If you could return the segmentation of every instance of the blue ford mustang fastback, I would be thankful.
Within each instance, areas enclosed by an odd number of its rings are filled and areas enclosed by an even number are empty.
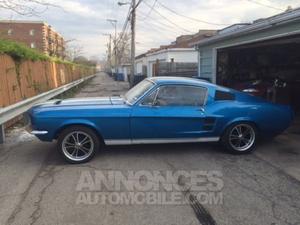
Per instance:
[[[28,111],[31,124],[31,133],[37,136],[41,141],[51,141],[57,139],[58,148],[64,158],[71,163],[80,163],[90,161],[102,144],[115,145],[196,142],[221,142],[227,150],[233,153],[247,153],[253,151],[259,137],[271,137],[281,133],[289,126],[293,118],[293,112],[289,106],[275,104],[253,96],[196,79],[175,77],[156,77],[146,79],[127,92],[124,96],[115,97],[84,98],[61,100],[53,100],[35,106]]]

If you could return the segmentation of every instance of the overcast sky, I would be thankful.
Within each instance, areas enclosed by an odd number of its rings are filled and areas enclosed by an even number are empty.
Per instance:
[[[289,6],[295,8],[300,6],[300,0],[177,0],[144,0],[137,9],[137,55],[151,48],[170,43],[178,36],[184,34],[194,33],[201,29],[220,29],[230,24],[242,22],[250,22],[256,19],[267,17],[280,13]],[[76,43],[83,46],[85,55],[89,57],[95,55],[103,58],[108,40],[107,36],[101,35],[104,33],[113,33],[113,26],[105,19],[118,19],[117,29],[121,32],[128,10],[128,6],[117,6],[118,0],[50,0],[60,6],[60,8],[50,8],[38,17],[34,17],[26,18],[8,11],[0,11],[0,18],[5,19],[17,19],[42,20],[51,25],[67,39],[77,39]],[[176,13],[194,18],[200,21],[191,20],[175,14]],[[164,5],[175,12],[174,14],[163,7]],[[150,9],[155,2],[154,11]]]

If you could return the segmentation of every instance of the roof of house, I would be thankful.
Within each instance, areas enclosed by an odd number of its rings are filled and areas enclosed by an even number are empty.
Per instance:
[[[144,54],[141,54],[135,57],[135,59],[139,59],[145,57],[146,55],[146,53],[142,53]]]
[[[211,37],[217,33],[217,30],[200,30],[196,33],[191,35],[182,35],[176,38],[176,40],[168,45],[161,45],[161,46],[157,48],[153,48],[142,54],[137,56],[136,59],[139,59],[144,57],[148,54],[150,54],[162,51],[162,50],[177,49],[183,49],[192,48],[191,43],[210,37]]]
[[[46,22],[42,21],[25,20],[0,20],[0,23],[19,23],[34,24],[47,24]]]
[[[255,32],[267,29],[271,27],[277,26],[283,24],[295,21],[300,21],[300,8],[296,8],[298,9],[291,10],[287,10],[287,11],[267,18],[261,19],[256,20],[252,23],[248,25],[246,23],[245,25],[238,28],[239,29],[228,30],[228,32],[224,32],[225,29],[232,27],[232,25],[224,29],[219,32],[215,36],[197,41],[196,41],[191,45],[193,46],[197,45],[198,46],[204,46],[210,44],[227,39],[240,36],[254,32]]]
[[[175,42],[168,46],[175,48],[189,48],[191,47],[190,44],[195,42],[198,41],[214,36],[217,32],[217,30],[199,30],[196,34],[190,35],[184,35],[177,37]]]

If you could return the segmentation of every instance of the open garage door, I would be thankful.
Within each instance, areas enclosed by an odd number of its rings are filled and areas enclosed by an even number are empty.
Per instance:
[[[262,97],[274,102],[288,104],[292,106],[298,116],[300,116],[300,35],[277,39],[267,41],[221,49],[218,50],[217,59],[217,83],[226,86],[243,91],[247,92],[250,94]]]

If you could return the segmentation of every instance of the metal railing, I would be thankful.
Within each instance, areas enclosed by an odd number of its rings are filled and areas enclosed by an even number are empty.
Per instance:
[[[4,123],[22,114],[32,107],[34,105],[43,102],[63,93],[68,90],[78,85],[87,80],[96,76],[97,75],[90,75],[90,76],[82,78],[52,90],[43,93],[27,99],[16,103],[12,105],[2,108],[0,108],[0,144],[5,142],[5,134]]]

